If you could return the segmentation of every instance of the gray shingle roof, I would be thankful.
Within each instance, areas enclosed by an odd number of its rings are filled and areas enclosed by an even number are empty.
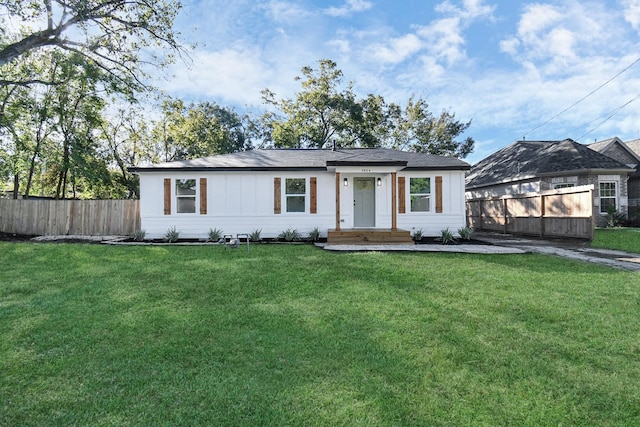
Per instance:
[[[339,149],[335,150],[309,149],[260,149],[189,160],[161,163],[143,167],[129,168],[133,172],[162,171],[187,171],[224,170],[263,170],[286,169],[293,170],[316,169],[326,170],[327,166],[372,165],[388,165],[401,166],[405,169],[424,170],[470,170],[470,164],[453,157],[437,156],[421,153],[407,152],[383,148],[376,148],[370,149],[360,148],[358,149]]]
[[[573,173],[589,171],[602,171],[626,173],[633,173],[632,169],[621,163],[570,139],[560,141],[518,141],[502,149],[474,165],[466,179],[467,189],[520,180],[547,175],[564,175],[568,173]]]

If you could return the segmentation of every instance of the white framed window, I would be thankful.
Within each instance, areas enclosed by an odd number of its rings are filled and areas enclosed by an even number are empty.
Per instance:
[[[306,212],[306,178],[285,178],[285,211],[289,213],[302,213]]]
[[[412,177],[409,182],[410,204],[410,212],[430,212],[431,186],[431,179],[427,177]]]
[[[600,212],[602,214],[606,214],[611,211],[614,211],[618,209],[617,185],[617,181],[600,181],[599,184]]]
[[[196,200],[197,188],[196,179],[175,179],[175,186],[176,210],[177,213],[196,213]]]

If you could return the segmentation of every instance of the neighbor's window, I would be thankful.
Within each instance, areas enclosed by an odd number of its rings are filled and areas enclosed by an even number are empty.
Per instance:
[[[430,212],[430,196],[431,192],[430,187],[430,178],[410,178],[410,194],[411,212]]]
[[[616,181],[612,181],[608,182],[599,182],[600,204],[600,213],[606,213],[617,210],[617,200]]]
[[[196,213],[196,179],[176,179],[176,199],[177,213]]]
[[[287,178],[285,182],[286,210],[286,212],[305,212],[306,186],[306,178]]]
[[[576,186],[572,183],[560,183],[558,184],[554,184],[553,187],[555,189],[570,188]]]

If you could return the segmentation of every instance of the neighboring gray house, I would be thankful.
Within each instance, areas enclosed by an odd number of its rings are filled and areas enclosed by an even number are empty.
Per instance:
[[[594,185],[595,211],[601,215],[595,219],[598,226],[606,225],[606,215],[611,209],[626,214],[629,206],[627,181],[630,175],[635,174],[635,169],[626,164],[591,149],[570,139],[559,141],[517,141],[473,165],[466,179],[466,195],[467,199],[514,194],[534,193],[554,189],[585,185]]]
[[[629,216],[637,216],[640,212],[640,140],[625,142],[616,137],[605,140],[596,142],[588,145],[589,148],[620,162],[631,168],[635,169],[635,173],[629,175],[628,186],[628,212]]]

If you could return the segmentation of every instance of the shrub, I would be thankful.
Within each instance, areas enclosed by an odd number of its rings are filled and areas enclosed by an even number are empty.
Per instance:
[[[320,237],[320,231],[318,227],[314,227],[312,231],[309,233],[308,238],[311,242],[315,242],[319,241]]]
[[[468,226],[458,229],[457,232],[461,239],[466,240],[470,240],[473,232],[473,228]]]
[[[288,228],[288,229],[282,232],[278,237],[280,239],[284,240],[288,242],[300,241],[302,237],[298,231],[297,229]]]
[[[449,230],[449,228],[445,228],[447,229],[441,230],[440,235],[438,239],[444,245],[452,244],[456,242],[456,239],[454,233]]]
[[[421,229],[417,230],[415,230],[413,235],[413,239],[414,241],[418,241],[422,240],[423,236],[423,230]]]
[[[607,223],[607,227],[615,227],[619,226],[621,222],[623,222],[626,218],[625,214],[621,212],[620,212],[614,208],[608,208],[606,217]]]
[[[221,240],[222,236],[223,235],[222,230],[215,228],[209,230],[208,235],[208,241],[211,242],[217,242]]]
[[[249,235],[249,237],[250,241],[254,242],[258,242],[262,240],[261,235],[262,230],[260,229],[254,229]]]
[[[168,230],[164,237],[165,241],[169,242],[170,243],[174,243],[178,241],[180,232],[176,230],[175,226],[171,226]]]
[[[137,230],[136,230],[129,236],[135,241],[140,242],[144,240],[146,236],[146,231],[141,229]]]

